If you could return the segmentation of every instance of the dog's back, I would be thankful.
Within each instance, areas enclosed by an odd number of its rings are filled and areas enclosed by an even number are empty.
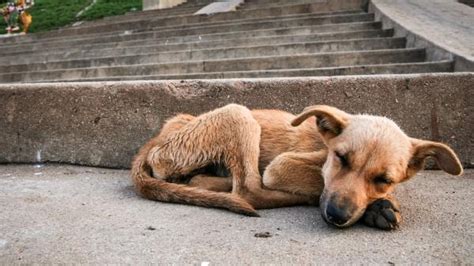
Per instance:
[[[314,118],[306,120],[300,127],[292,127],[291,122],[295,119],[294,115],[284,111],[278,110],[252,110],[252,114],[261,127],[260,154],[259,167],[261,171],[277,156],[285,152],[310,152],[320,150],[325,148],[320,136],[316,128],[315,120]]]

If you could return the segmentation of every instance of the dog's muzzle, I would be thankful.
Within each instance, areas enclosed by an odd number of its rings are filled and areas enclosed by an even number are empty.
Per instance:
[[[326,208],[325,211],[325,215],[327,222],[339,227],[344,225],[345,224],[349,221],[351,217],[349,213],[344,209],[341,209],[337,207],[333,204],[329,203]]]
[[[323,218],[328,224],[341,228],[346,227],[354,223],[354,214],[356,209],[350,201],[344,198],[340,199],[336,194],[331,195],[330,197],[326,197],[326,193],[323,193],[320,198],[321,214]]]

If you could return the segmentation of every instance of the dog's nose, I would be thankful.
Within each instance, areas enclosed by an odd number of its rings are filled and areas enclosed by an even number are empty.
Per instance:
[[[350,219],[350,215],[343,209],[338,208],[332,204],[328,204],[327,208],[326,209],[326,217],[329,222],[333,224],[338,226],[343,225]]]

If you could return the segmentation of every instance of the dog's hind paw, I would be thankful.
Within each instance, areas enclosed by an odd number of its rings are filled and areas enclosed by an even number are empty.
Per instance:
[[[401,220],[400,210],[398,204],[395,200],[391,199],[378,199],[370,205],[367,208],[362,218],[362,222],[368,226],[377,228],[385,230],[390,230],[398,228]]]

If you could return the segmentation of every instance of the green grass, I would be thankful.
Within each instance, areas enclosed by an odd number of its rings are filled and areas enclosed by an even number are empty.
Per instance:
[[[92,3],[92,0],[35,0],[35,4],[29,11],[33,18],[33,22],[30,28],[30,32],[39,32],[53,30],[73,23],[82,20],[92,20],[114,15],[120,15],[132,10],[142,10],[142,0],[100,0],[88,10],[82,14],[80,18],[76,18],[77,13]],[[6,23],[1,18],[0,25],[0,34],[4,34],[5,32]],[[6,0],[0,0],[0,7],[5,6]]]

